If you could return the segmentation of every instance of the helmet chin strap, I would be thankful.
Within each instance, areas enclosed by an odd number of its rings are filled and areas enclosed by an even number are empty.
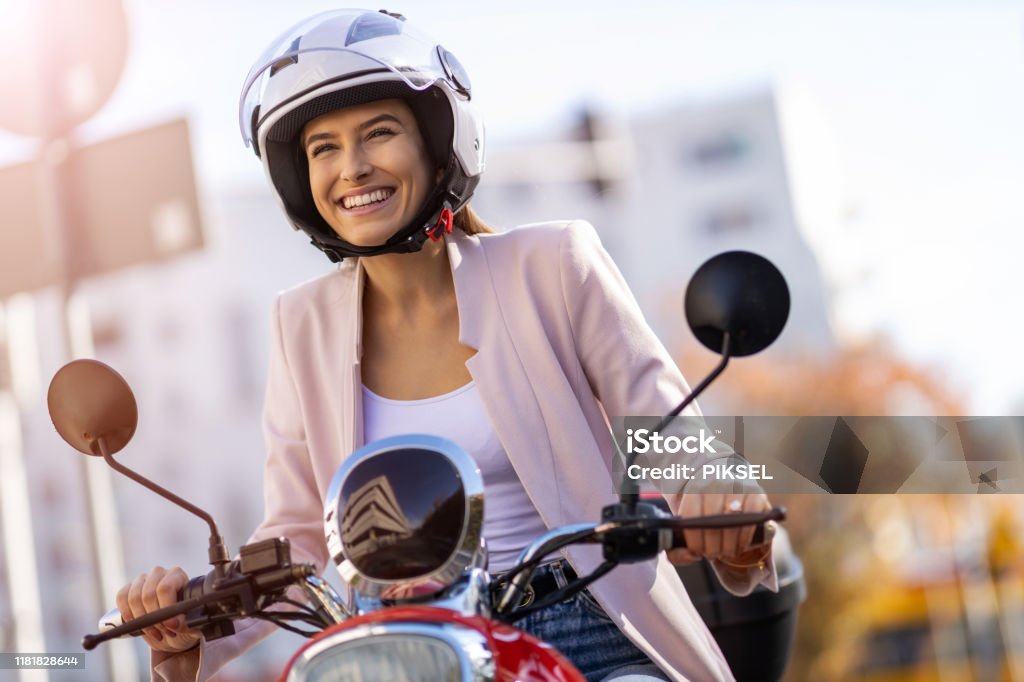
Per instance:
[[[453,219],[453,197],[442,188],[448,186],[447,177],[440,182],[425,201],[420,211],[406,226],[399,230],[383,244],[376,246],[358,246],[340,238],[307,232],[312,237],[311,243],[326,254],[332,263],[336,263],[348,257],[366,257],[389,253],[408,253],[420,251],[428,237],[434,241],[440,240],[443,234],[451,234]]]

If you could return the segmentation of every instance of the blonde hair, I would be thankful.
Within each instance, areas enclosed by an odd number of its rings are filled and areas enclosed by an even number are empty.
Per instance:
[[[467,234],[495,233],[497,231],[487,223],[475,212],[468,203],[454,215],[453,225]]]

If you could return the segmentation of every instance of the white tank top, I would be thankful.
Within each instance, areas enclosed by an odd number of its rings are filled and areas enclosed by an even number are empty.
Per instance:
[[[460,446],[473,457],[481,471],[485,486],[485,517],[483,534],[489,551],[489,570],[493,573],[511,569],[518,555],[528,543],[547,531],[545,524],[528,496],[492,426],[474,382],[470,382],[455,390],[439,396],[418,400],[395,400],[382,397],[363,387],[363,423],[364,439],[367,443],[394,435],[420,433],[447,438]]]

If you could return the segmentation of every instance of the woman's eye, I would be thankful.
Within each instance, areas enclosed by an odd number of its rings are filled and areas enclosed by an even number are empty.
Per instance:
[[[393,130],[385,127],[379,127],[371,130],[367,136],[368,139],[372,139],[377,137],[386,136],[390,136],[395,134]]]
[[[318,156],[319,154],[332,148],[333,148],[333,145],[324,143],[313,147],[309,155],[314,158]]]

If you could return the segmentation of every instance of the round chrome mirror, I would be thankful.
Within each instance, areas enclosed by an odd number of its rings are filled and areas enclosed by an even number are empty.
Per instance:
[[[335,473],[327,494],[324,519],[328,548],[342,578],[363,596],[385,599],[408,599],[436,593],[454,583],[470,567],[475,565],[482,545],[483,509],[483,480],[473,459],[454,442],[428,435],[404,435],[373,442],[354,452]]]

